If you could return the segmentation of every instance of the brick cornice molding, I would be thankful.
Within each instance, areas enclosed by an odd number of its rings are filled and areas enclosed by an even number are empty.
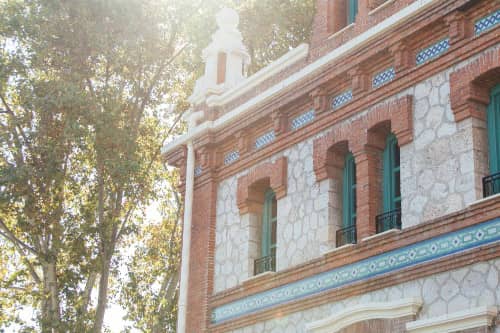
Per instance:
[[[500,48],[489,51],[483,54],[476,60],[464,67],[457,70],[450,74],[451,89],[450,94],[451,106],[455,117],[455,121],[460,121],[470,117],[485,120],[486,117],[485,110],[486,105],[489,104],[489,91],[493,86],[495,82],[498,83],[500,75]]]
[[[343,141],[347,141],[349,149],[356,155],[363,151],[366,151],[368,143],[368,132],[365,130],[372,128],[378,124],[387,121],[391,121],[391,130],[396,136],[400,146],[410,143],[413,139],[413,96],[407,95],[397,100],[377,106],[363,116],[350,123],[344,123],[336,126],[324,136],[313,141],[314,149],[313,158],[314,168],[317,182],[332,177],[331,167],[328,163],[328,159],[329,149],[335,145]]]
[[[276,199],[280,199],[287,195],[287,157],[282,157],[273,162],[268,162],[257,166],[250,170],[248,174],[238,178],[237,191],[237,204],[241,215],[251,212],[258,213],[263,202],[263,193],[266,189],[261,186],[269,186],[275,193]]]

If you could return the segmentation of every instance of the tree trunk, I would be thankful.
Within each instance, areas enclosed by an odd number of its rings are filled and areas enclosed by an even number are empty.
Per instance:
[[[105,312],[107,307],[108,295],[108,288],[110,271],[111,257],[112,256],[103,254],[102,268],[99,283],[98,303],[96,310],[96,316],[93,329],[92,330],[93,333],[101,333],[104,319]]]
[[[60,316],[59,297],[57,283],[56,265],[53,261],[43,264],[43,298],[41,306],[42,324],[42,333],[54,333],[59,331],[60,327]]]

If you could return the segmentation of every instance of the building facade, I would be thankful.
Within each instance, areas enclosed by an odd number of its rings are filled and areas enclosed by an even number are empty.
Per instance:
[[[403,332],[500,332],[500,131],[500,0],[317,0],[310,45],[301,45],[253,75],[246,77],[244,68],[251,62],[238,29],[238,15],[226,8],[217,15],[218,30],[204,53],[205,74],[198,80],[190,100],[192,107],[188,114],[189,132],[163,148],[164,159],[181,171],[181,189],[185,195],[184,231],[178,332],[298,333]]]

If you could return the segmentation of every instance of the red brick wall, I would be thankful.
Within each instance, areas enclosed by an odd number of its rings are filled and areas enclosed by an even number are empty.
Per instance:
[[[208,310],[208,300],[213,288],[213,269],[215,233],[215,218],[216,186],[216,182],[210,182],[203,186],[195,189],[194,194],[191,239],[190,273],[188,287],[187,319],[186,328],[186,333],[196,333],[205,332],[210,320],[210,314]]]

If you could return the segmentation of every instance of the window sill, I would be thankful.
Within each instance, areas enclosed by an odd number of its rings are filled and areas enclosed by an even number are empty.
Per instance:
[[[369,11],[368,15],[372,15],[385,8],[391,4],[397,1],[398,0],[387,0],[387,1],[370,11]]]
[[[355,25],[355,23],[351,23],[338,31],[329,36],[328,39],[332,39],[339,35],[340,35],[347,30],[348,30],[354,27]]]
[[[399,233],[402,231],[399,229],[391,229],[377,234],[375,234],[371,236],[366,237],[361,240],[362,242],[374,239],[387,235],[392,234]]]
[[[266,278],[264,277],[272,276],[276,274],[276,272],[272,271],[265,271],[267,272],[260,273],[260,274],[249,277],[243,280],[242,280],[241,284],[246,284],[252,282],[261,278]]]
[[[325,256],[344,250],[348,250],[347,249],[351,248],[357,244],[353,243],[349,243],[351,244],[346,244],[339,247],[334,247],[336,248],[326,250],[321,253],[324,257]]]
[[[474,206],[490,200],[494,200],[498,198],[500,198],[500,193],[484,198],[482,198],[473,202],[469,203],[468,206]]]

